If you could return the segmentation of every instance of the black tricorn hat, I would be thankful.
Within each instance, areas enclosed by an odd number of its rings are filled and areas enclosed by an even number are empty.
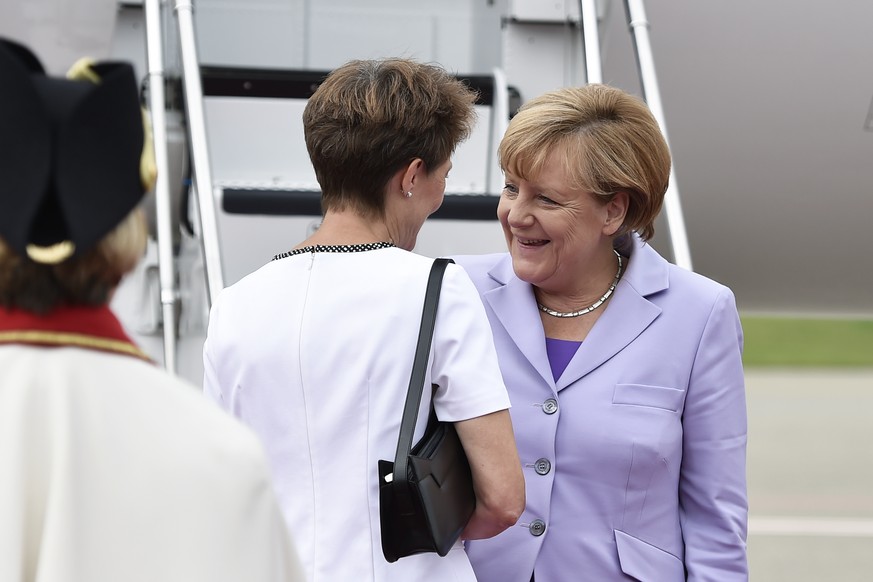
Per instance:
[[[38,262],[57,263],[87,251],[121,222],[137,205],[147,190],[139,176],[144,139],[143,119],[135,76],[131,64],[116,62],[99,63],[91,67],[99,78],[98,83],[47,76],[37,57],[22,45],[0,38],[0,236],[16,252]]]

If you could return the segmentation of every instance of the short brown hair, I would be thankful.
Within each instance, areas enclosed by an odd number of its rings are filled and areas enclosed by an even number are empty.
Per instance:
[[[564,163],[573,181],[572,187],[588,191],[605,202],[617,192],[626,191],[630,197],[628,211],[619,235],[635,230],[646,241],[654,235],[654,221],[661,209],[669,181],[671,158],[668,146],[654,116],[642,100],[619,89],[601,84],[592,84],[582,87],[564,88],[544,94],[524,104],[512,120],[500,145],[498,154],[501,167],[514,175],[527,179],[535,178],[550,155],[559,148],[565,158]]]
[[[447,161],[458,144],[469,136],[475,119],[474,105],[476,94],[460,81],[437,65],[419,63],[406,59],[353,60],[333,71],[317,89],[307,103],[303,116],[306,145],[322,192],[322,210],[351,208],[366,215],[382,215],[384,208],[384,190],[391,176],[415,158],[422,159],[428,173]]]
[[[80,256],[75,256],[58,264],[42,264],[16,253],[0,238],[0,307],[8,309],[19,309],[38,314],[45,314],[59,306],[98,306],[108,303],[112,292],[119,283],[123,275],[132,270],[143,256],[148,235],[146,220],[142,210],[136,207],[117,227],[111,231],[95,246]]]

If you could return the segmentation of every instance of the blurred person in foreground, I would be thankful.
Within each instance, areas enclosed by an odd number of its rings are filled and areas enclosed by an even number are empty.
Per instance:
[[[306,145],[322,191],[323,222],[312,236],[222,292],[212,307],[204,351],[205,393],[255,430],[266,446],[280,500],[309,580],[402,581],[474,581],[474,576],[460,540],[445,558],[433,553],[413,555],[388,564],[381,549],[377,461],[394,457],[432,259],[411,253],[424,220],[441,205],[454,147],[472,131],[475,94],[439,67],[402,59],[350,62],[332,72],[309,99],[303,115]],[[478,503],[462,538],[487,538],[514,524],[523,506],[523,482],[508,411],[509,401],[501,378],[487,317],[471,282],[461,268],[449,263],[443,282],[425,386],[439,385],[432,398],[439,420],[454,422],[470,463]],[[424,392],[414,440],[422,435],[431,399],[430,390]]]
[[[209,404],[196,389],[159,369],[129,340],[107,304],[120,280],[142,257],[148,233],[138,204],[155,180],[133,70],[127,63],[78,64],[71,79],[46,77],[38,59],[24,46],[0,39],[0,517],[0,580],[7,582],[53,581],[204,582],[252,580],[297,582],[304,580],[270,483],[266,460],[255,436]]]
[[[496,255],[456,257],[477,285],[494,331],[500,365],[513,406],[511,412],[526,481],[527,506],[517,525],[491,540],[468,543],[468,552],[480,582],[538,582],[638,580],[662,582],[747,580],[746,412],[742,363],[742,332],[733,294],[723,285],[668,263],[648,243],[667,188],[672,159],[657,123],[643,101],[610,86],[592,85],[553,91],[526,103],[512,120],[498,150],[506,181],[497,210],[510,252]]]

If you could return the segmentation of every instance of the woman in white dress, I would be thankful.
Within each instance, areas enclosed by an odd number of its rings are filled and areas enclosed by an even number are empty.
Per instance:
[[[401,580],[474,581],[475,577],[459,540],[446,557],[421,553],[388,564],[381,550],[377,461],[393,460],[420,321],[425,286],[432,260],[410,252],[424,220],[441,205],[454,147],[472,130],[474,93],[439,67],[401,59],[350,62],[331,73],[308,101],[303,120],[307,147],[322,190],[323,223],[312,236],[221,293],[213,305],[204,353],[206,394],[255,430],[266,447],[281,504],[310,582]],[[439,385],[432,399],[439,419],[454,422],[471,465],[478,505],[461,539],[492,537],[515,523],[524,505],[523,481],[508,412],[509,404],[484,310],[471,282],[461,269],[450,263],[444,278],[426,383]],[[430,398],[424,396],[415,438],[421,435]]]

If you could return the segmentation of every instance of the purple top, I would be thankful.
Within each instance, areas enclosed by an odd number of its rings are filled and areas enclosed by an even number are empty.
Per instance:
[[[554,379],[557,383],[557,381],[578,349],[582,342],[576,341],[546,338],[546,342],[547,354]]]

